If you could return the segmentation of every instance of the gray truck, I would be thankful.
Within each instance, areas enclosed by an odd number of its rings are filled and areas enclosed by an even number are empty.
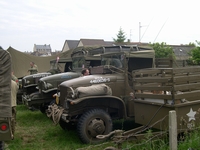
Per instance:
[[[64,81],[80,77],[81,75],[81,70],[84,68],[100,65],[100,55],[97,55],[98,52],[94,51],[92,52],[93,47],[80,47],[75,49],[71,55],[72,62],[72,66],[69,66],[65,65],[65,69],[69,69],[69,71],[68,72],[56,74],[49,76],[41,78],[38,82],[38,87],[39,91],[31,94],[29,96],[23,97],[23,101],[26,106],[30,107],[34,107],[40,109],[41,112],[44,113],[48,107],[48,105],[56,99],[52,96],[57,92],[58,86],[58,85]]]
[[[126,119],[134,117],[133,100],[133,80],[131,72],[136,69],[149,68],[153,68],[155,61],[155,55],[154,51],[151,47],[129,46],[112,46],[108,47],[100,47],[104,52],[101,56],[101,66],[91,68],[91,75],[69,80],[61,83],[59,87],[60,95],[58,95],[56,99],[56,103],[49,105],[47,112],[47,116],[51,118],[55,124],[59,124],[63,129],[70,129],[73,124],[77,127],[77,132],[80,139],[83,143],[97,143],[102,141],[102,139],[97,139],[96,136],[101,135],[107,134],[112,131],[112,120],[117,119]]]
[[[0,47],[0,86],[0,125],[0,150],[3,150],[4,148],[4,141],[12,140],[14,135],[12,134],[11,125],[12,112],[11,101],[11,57],[9,53]]]

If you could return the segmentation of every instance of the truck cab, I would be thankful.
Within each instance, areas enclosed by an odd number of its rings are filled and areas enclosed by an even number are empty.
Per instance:
[[[58,85],[64,81],[69,80],[75,78],[77,78],[81,76],[81,70],[86,67],[86,68],[95,65],[100,65],[101,60],[100,56],[93,57],[89,56],[93,54],[89,51],[94,48],[90,47],[80,47],[76,49],[75,48],[71,55],[72,62],[71,66],[69,66],[65,65],[65,69],[68,69],[69,72],[67,72],[56,74],[49,76],[41,78],[38,82],[38,92],[33,93],[28,97],[25,99],[24,100],[25,105],[29,106],[27,107],[32,107],[39,108],[43,114],[45,111],[50,103],[56,99],[52,96],[56,93],[57,93]],[[80,67],[80,63],[81,61],[81,65]]]
[[[62,83],[59,85],[60,93],[59,101],[55,104],[50,105],[46,115],[51,118],[57,118],[59,117],[51,112],[55,107],[63,112],[58,120],[60,125],[63,129],[67,129],[73,124],[77,126],[77,130],[80,140],[84,143],[97,143],[103,141],[96,138],[97,135],[102,134],[108,134],[112,129],[112,119],[126,119],[134,116],[133,103],[131,95],[133,93],[132,76],[131,72],[136,69],[149,68],[154,67],[155,56],[154,49],[147,47],[140,47],[136,45],[132,46],[118,46],[100,47],[105,51],[101,56],[101,66],[91,68],[91,75],[69,80]]]
[[[0,112],[1,110],[0,117],[0,149],[4,149],[4,141],[12,140],[14,136],[11,129],[12,108],[11,105],[11,57],[9,53],[0,47],[0,85],[1,85],[0,88],[1,93],[0,94]]]

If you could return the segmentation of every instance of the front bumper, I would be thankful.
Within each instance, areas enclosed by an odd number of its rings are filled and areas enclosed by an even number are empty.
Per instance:
[[[30,100],[29,95],[22,95],[22,102],[25,106],[30,107],[31,107],[31,103],[30,105],[31,99]]]
[[[53,100],[54,102],[54,97],[53,99],[52,95],[41,96],[41,94],[37,94],[39,95],[35,95],[32,97],[29,95],[23,95],[22,98],[23,104],[27,106],[28,108],[32,107],[41,108],[39,107],[43,104],[50,104]]]

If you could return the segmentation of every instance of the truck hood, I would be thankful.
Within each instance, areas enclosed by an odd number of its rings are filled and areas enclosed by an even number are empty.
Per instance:
[[[112,74],[107,75],[109,74],[104,75],[106,74],[103,74],[99,75],[92,75],[84,76],[74,79],[70,79],[72,80],[65,81],[60,84],[60,86],[68,87],[72,87],[87,86],[95,84],[99,84],[106,83],[104,84],[111,82],[116,82],[118,78],[123,78],[122,75],[119,75],[115,76],[117,75],[113,76]]]
[[[80,77],[81,74],[76,72],[67,72],[63,73],[55,74],[53,75],[41,78],[40,80],[46,82],[53,81],[68,80],[74,78]]]
[[[51,75],[51,73],[47,72],[43,72],[45,73],[39,73],[25,76],[25,77],[22,78],[24,79],[28,79],[37,78],[41,78]]]

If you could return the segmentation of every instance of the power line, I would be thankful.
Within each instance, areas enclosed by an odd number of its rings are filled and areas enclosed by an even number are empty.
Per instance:
[[[143,34],[141,38],[140,37],[140,41],[141,41],[147,30],[151,23],[153,19],[151,19],[151,20]]]
[[[157,38],[155,38],[153,43],[155,43],[156,40],[161,31],[166,23],[168,19],[167,17],[167,19],[162,26],[156,37]]]

